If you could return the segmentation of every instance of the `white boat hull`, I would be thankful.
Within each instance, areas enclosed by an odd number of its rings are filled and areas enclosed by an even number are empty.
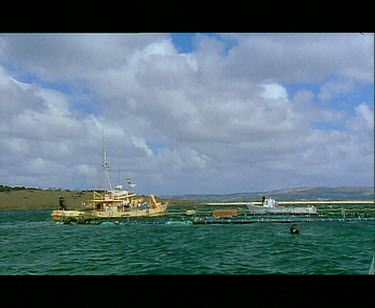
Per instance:
[[[247,207],[253,214],[281,214],[302,215],[316,215],[317,213],[317,208],[313,206],[303,207],[269,207],[256,205],[252,204],[248,204]]]

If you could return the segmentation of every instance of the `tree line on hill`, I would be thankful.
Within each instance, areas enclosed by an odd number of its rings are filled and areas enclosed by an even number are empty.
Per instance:
[[[87,192],[93,192],[93,190],[76,190],[64,189],[53,187],[54,188],[43,189],[34,187],[16,186],[12,186],[4,185],[0,184],[0,192],[22,191],[25,190],[44,191],[61,191],[70,192],[74,191]],[[97,192],[101,192],[103,190],[94,190]]]
[[[27,190],[25,189],[32,190],[37,190],[37,188],[27,188],[24,186],[14,186],[0,185],[0,192],[7,192],[14,191]]]

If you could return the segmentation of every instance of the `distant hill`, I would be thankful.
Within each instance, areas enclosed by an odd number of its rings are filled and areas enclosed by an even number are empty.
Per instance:
[[[233,202],[260,201],[263,196],[272,197],[278,201],[301,200],[374,200],[374,187],[349,187],[343,186],[341,187],[303,187],[262,192],[246,193],[222,194],[165,196],[157,199],[167,201],[171,204],[182,205],[191,205],[195,203],[216,202]],[[29,187],[12,187],[4,185],[0,185],[0,210],[15,209],[52,209],[57,208],[59,197],[64,197],[67,203],[69,208],[79,208],[82,201],[86,201],[92,199],[92,191],[72,191],[55,189],[45,190]]]
[[[24,188],[11,187],[11,189],[0,190],[0,210],[29,209],[58,209],[59,197],[63,197],[69,209],[78,209],[81,207],[81,203],[93,199],[93,195],[92,191],[79,191],[57,190],[47,190]],[[148,201],[148,196],[138,195]],[[160,198],[156,197],[156,201],[160,201]]]
[[[0,210],[19,209],[54,209],[58,208],[58,202],[60,197],[64,198],[69,208],[80,208],[81,202],[92,198],[92,193],[90,192],[51,191],[36,189],[12,189],[0,192]]]
[[[304,187],[270,191],[249,193],[220,194],[206,195],[187,195],[171,196],[171,198],[178,200],[188,200],[204,202],[224,202],[247,201],[254,201],[261,200],[263,196],[271,197],[279,201],[294,200],[374,200],[374,187],[365,186],[357,187],[342,186],[338,187]]]

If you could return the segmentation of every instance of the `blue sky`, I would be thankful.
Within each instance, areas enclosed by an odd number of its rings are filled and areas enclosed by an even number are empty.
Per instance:
[[[199,34],[195,33],[185,33],[182,32],[178,33],[171,33],[172,41],[179,53],[189,53],[193,52],[196,48],[196,39],[197,35],[204,35],[207,37],[212,38],[219,41],[224,44],[224,52],[226,55],[232,47],[236,45],[236,40],[217,33],[203,33]]]
[[[189,53],[193,51],[194,47],[193,41],[195,34],[196,33],[172,33],[171,35],[173,43],[176,47],[179,53]]]
[[[113,181],[118,181],[119,174],[133,178],[140,193],[174,194],[251,192],[305,186],[373,185],[374,34],[340,33],[177,33],[141,34],[70,34],[66,35],[24,34],[0,34],[0,102],[2,122],[0,128],[3,138],[0,145],[2,155],[0,184],[71,188],[93,188],[100,185],[103,135],[112,165]]]

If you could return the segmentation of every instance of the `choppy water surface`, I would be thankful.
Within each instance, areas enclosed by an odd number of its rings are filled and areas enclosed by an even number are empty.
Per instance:
[[[317,274],[330,275],[334,274],[367,275],[374,252],[375,244],[375,221],[327,222],[307,222],[299,223],[300,234],[294,235],[289,233],[290,224],[281,224],[275,223],[263,224],[225,225],[165,225],[161,224],[149,225],[58,225],[50,219],[50,211],[42,210],[25,210],[23,211],[0,211],[0,275],[155,275],[216,274],[257,275],[272,274],[305,275]]]

